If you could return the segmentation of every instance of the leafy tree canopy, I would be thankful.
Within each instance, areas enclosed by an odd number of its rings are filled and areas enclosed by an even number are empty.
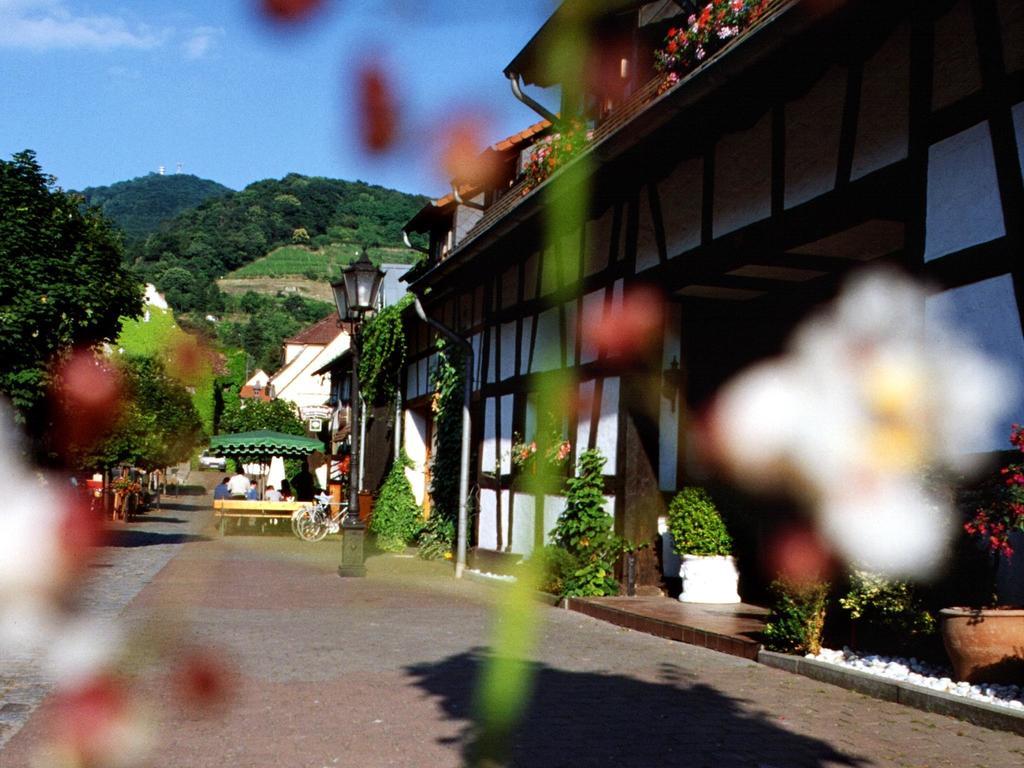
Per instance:
[[[0,389],[34,430],[44,428],[38,422],[54,359],[72,347],[90,345],[116,337],[123,317],[136,317],[141,310],[142,284],[123,267],[120,237],[97,209],[82,209],[78,198],[57,188],[53,177],[43,173],[33,152],[27,150],[14,155],[11,161],[0,160],[0,357],[4,362],[0,375]]]
[[[428,199],[360,182],[355,182],[291,174],[282,179],[256,182],[242,191],[209,199],[163,224],[159,230],[132,246],[130,254],[141,272],[165,294],[175,310],[220,312],[224,305],[214,280],[266,254],[271,249],[294,242],[297,232],[302,243],[309,242],[318,247],[334,242],[358,241],[369,246],[388,245],[401,246],[401,229]]]
[[[225,403],[225,408],[220,420],[220,433],[229,434],[261,430],[269,430],[296,435],[306,435],[305,424],[298,418],[296,404],[285,400],[272,400],[268,401],[252,400],[241,401],[235,398]]]
[[[251,357],[252,370],[261,369],[271,374],[280,367],[283,340],[299,332],[303,328],[327,316],[333,309],[332,304],[295,295],[276,297],[249,291],[240,297],[228,297],[228,309],[248,315],[245,320],[231,320],[220,323],[217,327],[220,342],[227,347],[243,348]]]
[[[162,222],[198,205],[210,198],[224,195],[231,192],[229,188],[213,181],[186,174],[162,175],[152,173],[145,176],[109,185],[83,189],[80,193],[87,205],[99,207],[102,213],[116,223],[130,241],[146,237],[156,231]]]
[[[167,373],[162,361],[155,357],[130,357],[120,362],[126,392],[126,396],[117,425],[105,439],[82,456],[79,461],[83,468],[107,467],[128,464],[149,469],[167,466],[187,459],[195,448],[206,440],[197,410],[187,389]]]

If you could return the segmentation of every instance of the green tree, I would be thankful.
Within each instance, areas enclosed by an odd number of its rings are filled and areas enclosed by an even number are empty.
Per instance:
[[[268,430],[297,435],[306,435],[305,424],[298,418],[296,405],[290,401],[274,399],[269,401],[251,400],[242,401],[238,400],[225,401],[225,408],[220,421],[221,433],[235,433],[262,430]]]
[[[596,596],[618,594],[618,584],[614,577],[614,566],[623,548],[623,543],[613,531],[613,522],[605,507],[603,470],[606,460],[599,451],[594,449],[581,452],[578,461],[578,475],[568,479],[566,483],[566,506],[551,534],[554,543],[569,553],[575,562],[575,568],[566,574],[562,586],[563,594],[569,596]]]
[[[79,199],[56,188],[54,177],[44,174],[33,153],[27,150],[14,155],[10,162],[0,160],[0,358],[4,361],[0,377],[0,392],[8,396],[34,435],[45,431],[44,401],[54,360],[75,346],[87,346],[116,338],[123,318],[138,316],[141,310],[142,285],[122,264],[124,254],[119,236],[97,209],[82,209]]]
[[[206,438],[190,393],[180,382],[168,375],[162,362],[156,357],[133,357],[123,361],[120,366],[125,387],[125,398],[117,424],[103,440],[91,447],[73,452],[83,468],[106,467],[128,464],[149,469],[171,465],[187,459]]]

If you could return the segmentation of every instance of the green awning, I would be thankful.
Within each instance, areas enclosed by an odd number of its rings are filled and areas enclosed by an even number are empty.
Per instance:
[[[304,457],[317,451],[323,451],[324,445],[320,440],[303,436],[293,435],[267,430],[214,436],[211,441],[209,452],[215,455],[256,459],[260,457]]]

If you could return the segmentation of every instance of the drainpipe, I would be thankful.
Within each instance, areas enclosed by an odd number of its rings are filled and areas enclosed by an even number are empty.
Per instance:
[[[559,122],[558,117],[538,102],[525,94],[522,88],[521,77],[520,73],[508,72],[507,74],[513,93],[517,99],[548,121],[555,125]]]
[[[461,578],[466,565],[466,547],[468,523],[467,516],[471,424],[470,423],[470,408],[472,387],[473,351],[471,343],[453,330],[427,315],[421,303],[419,296],[414,294],[414,305],[418,316],[463,350],[465,359],[460,472],[459,501],[455,574],[456,578]]]
[[[409,249],[425,254],[429,255],[429,249],[425,248],[415,245],[410,241],[408,233],[404,229],[402,232],[403,240],[405,244]]]
[[[454,200],[460,205],[484,212],[487,207],[482,204],[476,203],[471,201],[467,201],[462,198],[459,192],[457,185],[454,182],[451,187],[453,194]]]

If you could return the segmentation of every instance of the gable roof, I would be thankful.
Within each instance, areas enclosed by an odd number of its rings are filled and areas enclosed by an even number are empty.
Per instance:
[[[492,144],[480,153],[481,157],[491,154],[502,156],[516,154],[525,147],[533,143],[553,127],[550,121],[543,119],[516,133],[502,139]],[[429,203],[416,213],[404,227],[406,232],[427,232],[437,216],[449,214],[456,206],[454,194],[450,193]],[[477,185],[460,183],[456,178],[452,184],[457,184],[460,196],[467,200],[478,195],[482,190]]]
[[[311,326],[304,329],[292,337],[285,340],[285,344],[319,345],[325,346],[346,331],[339,326],[339,317],[336,310]]]

